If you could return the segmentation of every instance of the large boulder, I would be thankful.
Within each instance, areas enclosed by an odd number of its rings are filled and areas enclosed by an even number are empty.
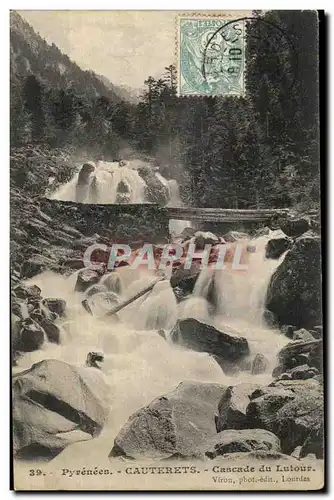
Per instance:
[[[250,427],[264,428],[272,432],[276,432],[276,411],[295,398],[295,393],[288,389],[284,389],[279,387],[264,387],[256,390],[250,395],[250,400],[246,409],[246,416]]]
[[[59,344],[61,336],[60,329],[57,325],[50,320],[50,319],[42,317],[39,321],[38,320],[40,326],[42,327],[46,334],[48,341],[52,343]]]
[[[58,298],[44,298],[42,302],[43,306],[52,313],[54,313],[61,317],[65,315],[66,305],[66,301],[62,299]]]
[[[15,295],[18,299],[26,299],[35,298],[39,300],[41,299],[41,289],[36,285],[29,285],[22,283],[14,287],[13,291]]]
[[[170,198],[170,191],[168,185],[168,183],[164,183],[159,175],[156,175],[156,172],[151,168],[147,166],[143,166],[138,169],[138,173],[146,183],[145,190],[145,199],[150,202],[155,203],[162,205],[166,205]]]
[[[179,268],[174,271],[170,279],[170,283],[173,288],[178,287],[179,289],[184,295],[188,295],[192,293],[201,270],[198,266],[194,265],[189,269]]]
[[[75,291],[81,292],[85,292],[88,288],[95,284],[100,280],[100,276],[99,273],[91,269],[84,269],[78,273],[77,279],[75,287]]]
[[[218,384],[185,381],[171,392],[154,400],[147,406],[133,414],[117,435],[110,456],[120,456],[135,459],[166,459],[174,457],[192,458],[200,455],[199,450],[209,438],[213,437],[216,433],[214,421],[214,415],[221,395],[225,387]]]
[[[171,333],[171,338],[173,342],[193,350],[200,352],[206,352],[220,357],[222,360],[233,361],[237,360],[249,354],[249,346],[246,338],[240,337],[233,334],[226,333],[212,326],[199,321],[193,318],[186,318],[188,319],[179,320]]]
[[[282,254],[292,246],[292,240],[289,238],[284,237],[282,238],[274,238],[268,241],[268,242],[265,249],[265,257],[269,259],[279,259]]]
[[[193,243],[194,244],[196,249],[199,250],[204,250],[206,244],[207,245],[214,245],[222,242],[220,238],[214,234],[215,233],[209,232],[197,231],[194,235],[189,241],[189,243]]]
[[[309,230],[310,227],[309,220],[305,218],[301,217],[296,217],[292,218],[293,217],[284,219],[280,222],[280,227],[284,233],[288,236],[295,237],[301,236],[302,235]]]
[[[218,414],[215,418],[216,428],[218,433],[227,429],[242,429],[250,427],[249,420],[246,414],[246,410],[249,403],[251,394],[258,388],[258,385],[249,383],[243,383],[235,386],[230,386],[223,393],[218,405]]]
[[[293,341],[297,340],[301,340],[306,342],[315,340],[315,339],[311,333],[307,330],[303,328],[296,330],[293,333],[292,339]]]
[[[39,349],[43,344],[46,338],[44,330],[37,322],[30,318],[27,318],[21,322],[21,328],[19,334],[19,338],[17,344],[17,349],[21,351],[27,352],[31,352]]]
[[[44,455],[49,458],[73,442],[91,439],[100,433],[106,421],[109,412],[108,399],[108,387],[105,383],[99,371],[93,368],[78,368],[58,360],[46,360],[33,365],[30,369],[13,376],[13,434],[14,452],[18,457],[32,458]]]
[[[272,433],[263,429],[247,429],[239,430],[229,429],[219,433],[208,441],[203,448],[205,456],[212,459],[227,453],[245,453],[253,451],[280,452],[280,440]]]
[[[309,354],[313,352],[321,352],[322,346],[322,339],[317,339],[308,341],[297,340],[290,342],[279,351],[278,358],[280,363],[285,365],[289,367],[291,364],[291,360],[302,354]]]
[[[322,370],[323,353],[322,352],[322,339],[314,339],[312,335],[305,329],[302,329],[293,333],[294,338],[296,336],[300,338],[289,343],[280,350],[278,357],[279,365],[274,368],[272,375],[275,378],[279,377],[282,378],[282,373],[286,378],[295,379],[305,379],[313,377],[319,374]]]
[[[287,371],[290,373],[292,381],[293,380],[303,380],[308,379],[313,377],[319,373],[317,369],[315,368],[309,367],[308,364],[303,364],[305,365],[298,366]]]
[[[312,433],[323,426],[323,396],[320,385],[315,382],[309,383],[308,380],[286,380],[280,381],[269,387],[254,392],[251,396],[251,400],[247,408],[247,415],[254,426],[258,428],[263,428],[272,432],[280,438],[282,451],[287,454],[291,454],[297,446],[302,446]],[[314,452],[318,458],[322,455],[322,442],[320,447],[314,447]]]
[[[293,247],[286,255],[284,260],[275,271],[270,281],[267,293],[266,302],[266,307],[276,315],[280,325],[296,325],[296,329],[303,327],[308,328],[321,323],[321,253],[320,238],[316,237],[302,237],[297,239]]]

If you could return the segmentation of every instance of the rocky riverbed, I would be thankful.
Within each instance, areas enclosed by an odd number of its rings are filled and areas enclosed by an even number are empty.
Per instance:
[[[199,249],[208,241],[212,244],[234,241],[261,242],[262,260],[268,268],[261,301],[240,303],[241,311],[262,313],[248,316],[253,320],[243,324],[230,321],[234,311],[224,293],[242,293],[240,278],[225,290],[217,276],[206,276],[196,264],[188,271],[176,267],[170,278],[156,285],[151,292],[112,317],[104,314],[155,278],[151,275],[133,276],[124,269],[105,274],[82,269],[82,253],[89,243],[104,241],[106,234],[87,235],[43,212],[38,203],[14,191],[14,206],[32,215],[19,226],[14,216],[12,247],[12,275],[13,417],[15,454],[18,459],[53,459],[81,442],[81,449],[92,450],[88,442],[96,442],[97,453],[114,458],[137,459],[196,458],[208,460],[258,453],[261,458],[289,456],[293,461],[308,457],[323,458],[322,328],[321,323],[320,238],[308,220],[306,224],[291,218],[287,231],[265,228],[252,235],[234,232],[219,236],[187,230],[179,239],[185,246],[191,239]],[[242,277],[247,281],[259,279],[254,269],[253,275]],[[82,306],[82,301],[89,304],[88,310]]]

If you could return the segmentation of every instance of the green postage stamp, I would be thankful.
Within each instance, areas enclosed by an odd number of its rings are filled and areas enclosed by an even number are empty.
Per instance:
[[[235,19],[221,16],[193,16],[179,16],[177,24],[178,30],[177,37],[178,43],[177,47],[178,67],[178,92],[179,96],[194,95],[226,95],[243,96],[245,92],[244,78],[245,60],[245,18]]]

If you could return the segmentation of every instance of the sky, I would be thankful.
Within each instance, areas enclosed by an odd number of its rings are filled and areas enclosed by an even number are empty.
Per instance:
[[[105,76],[113,83],[117,85],[125,85],[135,88],[141,88],[148,76],[158,77],[164,73],[164,67],[175,62],[175,19],[176,13],[171,11],[75,11],[27,11],[17,11],[48,43],[54,43],[83,69],[88,69]]]

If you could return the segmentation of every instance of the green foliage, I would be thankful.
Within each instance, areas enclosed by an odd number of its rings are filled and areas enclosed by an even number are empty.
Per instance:
[[[310,11],[255,11],[253,20],[247,23],[246,54],[247,65],[245,98],[190,96],[186,98],[178,97],[176,89],[176,68],[172,65],[165,68],[160,79],[148,76],[139,104],[122,101],[111,83],[89,71],[83,71],[54,45],[49,45],[36,34],[29,25],[14,13],[11,32],[11,145],[20,145],[32,142],[43,142],[52,147],[70,146],[87,150],[93,159],[103,156],[106,160],[120,158],[124,150],[137,151],[137,155],[154,158],[163,176],[178,179],[183,202],[197,206],[243,208],[302,206],[318,207],[319,201],[319,146],[317,59],[317,13]]]
[[[246,98],[218,97],[213,98],[197,96],[178,99],[175,89],[175,68],[170,66],[165,76],[157,81],[150,76],[145,82],[146,88],[136,112],[135,138],[137,147],[156,157],[162,174],[179,179],[184,201],[199,206],[246,208],[305,206],[319,206],[319,128],[317,95],[318,87],[317,35],[318,31],[317,13],[310,11],[269,11],[264,14],[256,10],[253,21],[248,22],[246,44],[247,67],[246,80],[247,91]]]

